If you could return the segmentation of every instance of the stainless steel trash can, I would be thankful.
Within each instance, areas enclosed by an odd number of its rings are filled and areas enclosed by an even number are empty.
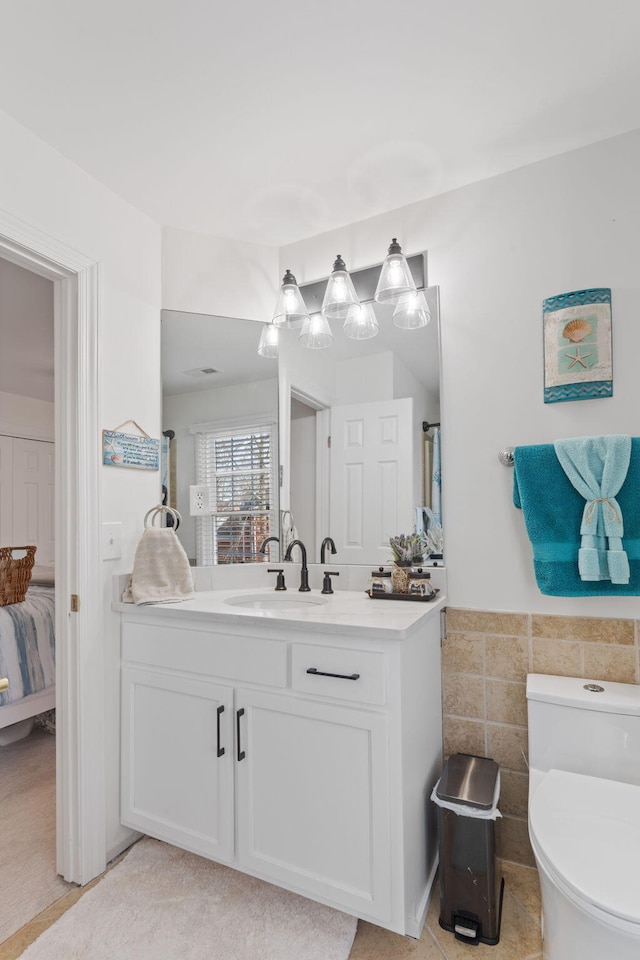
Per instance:
[[[448,758],[441,777],[434,791],[433,798],[438,808],[439,871],[440,885],[440,926],[454,933],[458,940],[469,943],[497,944],[499,940],[504,879],[497,880],[495,861],[495,819],[499,794],[499,766],[492,759],[464,754],[455,754]]]

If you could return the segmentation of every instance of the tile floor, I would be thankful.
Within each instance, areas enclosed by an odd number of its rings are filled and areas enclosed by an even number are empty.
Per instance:
[[[540,894],[537,870],[504,861],[501,865],[505,884],[500,944],[493,946],[484,945],[472,946],[458,942],[451,933],[442,929],[438,924],[439,908],[437,884],[423,933],[419,941],[398,935],[360,920],[349,960],[466,960],[534,960],[542,957],[540,922]],[[0,946],[0,960],[17,960],[30,943],[77,901],[87,889],[99,882],[100,877],[84,888],[78,888],[69,892]]]

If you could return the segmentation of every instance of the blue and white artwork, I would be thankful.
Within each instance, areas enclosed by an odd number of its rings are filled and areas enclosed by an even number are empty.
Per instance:
[[[550,297],[543,301],[544,349],[544,402],[549,403],[609,397],[613,394],[611,328],[611,290],[607,288],[594,288]]]

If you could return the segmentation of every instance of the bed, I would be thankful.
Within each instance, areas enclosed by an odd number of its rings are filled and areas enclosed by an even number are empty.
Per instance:
[[[49,571],[34,567],[31,583],[24,602],[0,607],[0,677],[9,679],[8,689],[0,693],[0,746],[19,738],[16,734],[24,727],[24,736],[32,728],[23,722],[55,708],[55,613],[53,577]],[[22,728],[5,729],[21,723]]]

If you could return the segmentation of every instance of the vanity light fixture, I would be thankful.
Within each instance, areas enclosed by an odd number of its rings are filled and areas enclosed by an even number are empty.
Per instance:
[[[397,302],[402,295],[416,293],[417,289],[407,261],[396,238],[393,238],[388,250],[388,254],[383,263],[374,297],[376,302]]]
[[[322,313],[326,318],[347,320],[351,313],[361,305],[345,263],[339,253],[333,265],[332,272],[329,277],[322,305]]]
[[[399,328],[408,330],[415,329],[426,326],[431,319],[431,314],[423,291],[416,291],[415,293],[403,295],[400,299],[394,311],[392,321],[395,326]]]
[[[263,329],[259,340],[258,351],[259,355],[266,358],[278,359],[279,335],[279,327],[273,320],[272,322],[263,324]]]
[[[273,316],[273,323],[290,328],[300,328],[309,317],[308,311],[294,275],[287,269],[283,278]]]
[[[354,308],[349,314],[343,325],[343,332],[348,338],[356,340],[371,339],[379,333],[379,324],[371,303],[361,303],[358,307]]]
[[[279,332],[281,328],[300,329],[298,338],[301,345],[311,349],[325,349],[333,343],[334,336],[328,319],[343,320],[343,334],[350,339],[363,340],[375,337],[381,331],[374,307],[374,300],[394,307],[393,324],[402,329],[411,330],[426,326],[431,316],[424,290],[426,283],[426,264],[424,254],[413,255],[406,259],[397,240],[393,238],[383,264],[357,270],[350,274],[341,255],[336,256],[331,275],[326,279],[303,284],[300,290],[293,274],[287,269],[283,278],[272,323],[264,325],[258,350],[261,356],[277,357]]]

